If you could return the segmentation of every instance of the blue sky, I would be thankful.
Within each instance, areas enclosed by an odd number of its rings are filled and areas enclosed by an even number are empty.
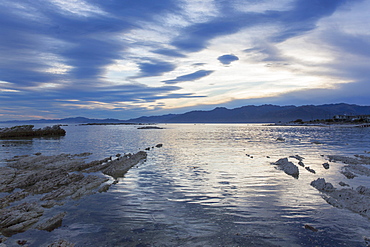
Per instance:
[[[157,0],[0,0],[0,120],[58,118],[81,116],[93,118],[113,118],[126,119],[147,115],[157,115],[224,106],[231,108],[251,104],[266,104],[291,105],[337,103],[341,102],[365,105],[370,105],[370,25],[370,1],[359,0]]]

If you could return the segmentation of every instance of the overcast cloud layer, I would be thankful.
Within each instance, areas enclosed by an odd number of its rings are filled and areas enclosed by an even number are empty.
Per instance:
[[[370,15],[370,1],[354,0],[279,0],[272,1],[238,0],[124,0],[85,0],[0,0],[0,120],[44,118],[59,118],[79,116],[94,118],[112,118],[127,119],[144,115],[155,115],[192,109],[207,109],[219,106],[237,107],[248,104],[317,104],[341,102],[370,105],[369,65],[370,61]]]

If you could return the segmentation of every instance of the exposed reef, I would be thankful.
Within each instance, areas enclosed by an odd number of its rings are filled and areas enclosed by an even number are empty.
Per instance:
[[[355,189],[346,188],[340,189],[336,189],[331,183],[327,183],[323,177],[313,181],[310,184],[318,190],[324,193],[323,198],[330,204],[335,207],[348,209],[354,212],[370,218],[370,189],[363,186],[359,186]]]
[[[21,126],[17,126],[6,128],[1,128],[0,131],[0,138],[4,139],[5,138],[13,138],[32,137],[53,136],[64,136],[67,132],[59,126],[61,125],[48,126],[43,128],[38,129],[34,129],[34,125],[23,125]]]
[[[133,166],[146,159],[147,153],[143,151],[139,151],[138,153],[121,156],[115,159],[110,158],[89,162],[85,162],[86,158],[91,153],[84,153],[75,155],[67,154],[63,154],[51,156],[37,155],[17,157],[9,160],[6,167],[0,167],[0,192],[2,196],[0,199],[0,231],[3,236],[9,237],[17,233],[23,232],[29,229],[36,229],[40,230],[51,231],[62,225],[63,218],[66,216],[66,212],[49,213],[53,207],[62,205],[71,200],[77,200],[85,196],[93,194],[107,191],[117,178],[121,177]],[[94,172],[94,175],[88,174]]]
[[[309,184],[319,191],[323,193],[323,197],[327,203],[339,208],[344,208],[364,216],[370,218],[370,188],[360,185],[355,189],[350,187],[350,185],[341,181],[339,185],[346,188],[336,189],[332,183],[325,182],[325,178],[318,178]],[[358,176],[366,176],[370,177],[370,168],[366,167],[366,165],[370,165],[370,157],[363,155],[356,155],[352,157],[349,157],[337,155],[327,155],[329,162],[341,162],[343,167],[341,168],[340,173],[344,175],[348,179],[352,179]],[[276,166],[287,174],[296,178],[298,178],[299,172],[299,168],[287,159],[289,158],[282,158],[271,164]],[[304,158],[298,155],[288,157],[298,160],[298,164],[305,168],[309,172],[316,174],[315,170],[303,164],[302,161]],[[327,170],[331,167],[327,161],[321,165],[322,170]],[[320,164],[316,166],[320,168]]]

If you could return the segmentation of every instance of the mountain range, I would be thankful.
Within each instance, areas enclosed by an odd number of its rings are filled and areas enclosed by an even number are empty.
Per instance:
[[[156,116],[145,116],[128,120],[110,119],[93,119],[81,117],[48,120],[46,119],[22,121],[12,121],[10,122],[41,123],[115,123],[262,123],[285,122],[293,121],[297,119],[301,119],[305,121],[319,119],[329,119],[336,115],[370,115],[370,106],[362,106],[351,104],[340,103],[338,104],[312,105],[297,106],[291,105],[287,106],[269,105],[259,105],[261,106],[250,105],[232,109],[228,109],[224,107],[218,107],[212,110],[206,111],[192,111],[181,114],[171,114]]]

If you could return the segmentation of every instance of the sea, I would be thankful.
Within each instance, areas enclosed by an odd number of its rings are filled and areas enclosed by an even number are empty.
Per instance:
[[[44,246],[58,239],[64,239],[78,246],[304,246],[367,246],[366,240],[370,238],[370,220],[349,210],[334,207],[326,203],[321,192],[310,186],[310,182],[318,178],[323,178],[339,189],[341,180],[354,188],[360,185],[370,187],[370,178],[364,176],[348,179],[340,173],[343,163],[329,162],[326,155],[370,155],[370,128],[302,126],[277,126],[265,124],[158,124],[162,129],[138,129],[139,125],[83,125],[70,124],[61,127],[67,131],[64,137],[0,140],[0,165],[6,165],[6,160],[16,155],[30,155],[40,152],[44,155],[67,153],[75,154],[87,152],[93,153],[86,160],[101,159],[118,154],[135,153],[149,147],[147,160],[133,167],[106,192],[88,196],[76,201],[72,200],[52,210],[67,212],[61,227],[51,232],[32,230],[12,236],[7,242],[8,246],[18,246],[15,241],[24,238],[32,246]],[[291,177],[271,163],[279,159],[296,155],[302,156],[304,164],[315,170],[315,175],[299,166],[300,174],[298,178]],[[322,165],[327,161],[331,167],[325,170]],[[317,231],[309,230],[305,225],[313,226]],[[296,165],[298,160],[289,158]],[[163,144],[161,148],[154,147],[158,144]]]

